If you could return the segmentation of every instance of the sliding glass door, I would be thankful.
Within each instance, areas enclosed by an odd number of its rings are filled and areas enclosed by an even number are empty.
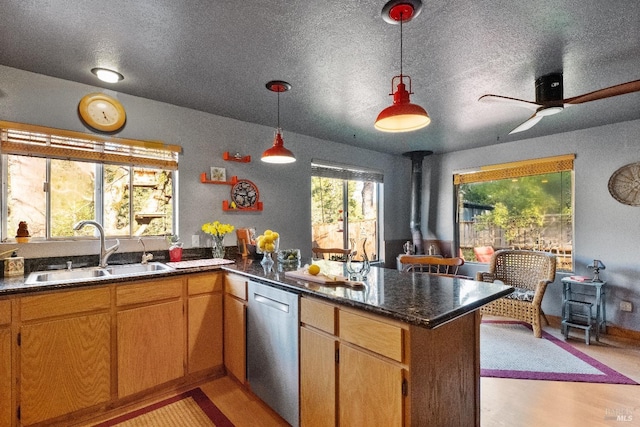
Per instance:
[[[314,163],[311,185],[312,245],[324,248],[349,248],[358,252],[355,258],[360,259],[364,250],[370,260],[379,260],[379,236],[378,227],[380,218],[378,206],[382,184],[381,174],[377,175],[368,173],[358,169],[333,166],[332,168]]]

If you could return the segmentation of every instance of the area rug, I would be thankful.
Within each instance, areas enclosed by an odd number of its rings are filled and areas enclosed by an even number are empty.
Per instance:
[[[231,421],[214,405],[199,387],[176,396],[96,425],[95,427],[185,427],[233,427]]]
[[[531,326],[523,322],[515,321],[498,321],[488,320],[482,322],[480,336],[481,376],[488,377],[579,382],[605,383],[616,384],[637,384],[637,383],[593,358],[583,353],[564,341],[544,331],[541,338],[534,338]]]

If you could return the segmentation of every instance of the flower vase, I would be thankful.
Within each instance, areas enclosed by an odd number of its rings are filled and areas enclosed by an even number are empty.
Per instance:
[[[224,240],[224,236],[220,236],[212,235],[212,257],[215,258],[224,258],[225,253],[225,249],[223,241]]]
[[[258,253],[263,253],[263,257],[260,263],[266,269],[270,270],[274,263],[273,254],[278,252],[279,246],[279,239],[276,239],[271,242],[271,246],[266,249],[262,250],[258,249]]]
[[[272,257],[272,252],[264,252],[263,258],[260,263],[264,266],[262,267],[268,268],[272,267],[274,263],[274,261]]]

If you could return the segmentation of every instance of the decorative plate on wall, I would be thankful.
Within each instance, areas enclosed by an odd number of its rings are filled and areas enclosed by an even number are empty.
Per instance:
[[[245,208],[252,208],[258,202],[259,198],[259,193],[258,189],[254,183],[248,180],[238,180],[238,182],[234,185],[231,190],[231,200],[235,203],[237,207],[241,209]]]
[[[626,165],[615,171],[611,176],[608,183],[608,189],[613,198],[621,203],[632,206],[640,206],[640,162]]]

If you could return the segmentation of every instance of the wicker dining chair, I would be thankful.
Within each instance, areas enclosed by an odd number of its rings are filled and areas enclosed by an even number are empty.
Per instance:
[[[476,280],[488,282],[500,281],[507,285],[516,288],[513,293],[492,302],[482,307],[480,312],[484,314],[514,318],[528,323],[532,325],[534,337],[541,338],[541,315],[548,326],[549,323],[541,307],[542,301],[547,285],[555,280],[556,268],[556,256],[545,252],[524,250],[500,250],[495,252],[491,259],[488,272],[476,272]]]

